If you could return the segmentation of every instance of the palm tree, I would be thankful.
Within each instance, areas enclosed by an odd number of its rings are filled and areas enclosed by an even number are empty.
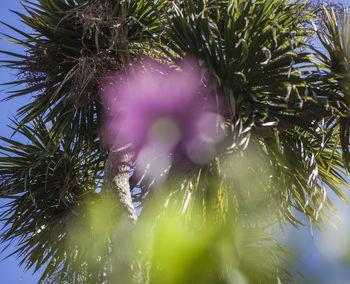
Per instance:
[[[309,29],[310,20],[316,20],[307,4],[282,0],[181,1],[87,0],[22,0],[27,13],[18,15],[33,31],[29,34],[3,23],[19,34],[19,38],[7,35],[10,40],[26,48],[26,55],[0,51],[15,58],[1,62],[18,73],[18,80],[7,84],[24,86],[11,93],[8,98],[30,95],[33,99],[18,110],[18,120],[13,121],[13,129],[26,137],[28,144],[3,137],[0,174],[2,178],[0,197],[9,200],[1,217],[5,224],[1,241],[17,241],[18,248],[15,252],[28,269],[46,267],[40,281],[54,283],[98,283],[112,282],[129,283],[223,283],[230,282],[255,283],[284,282],[291,277],[282,259],[289,254],[269,236],[276,223],[282,228],[288,223],[297,226],[303,224],[296,216],[296,211],[307,217],[311,226],[322,227],[336,209],[326,194],[330,189],[345,201],[346,175],[350,169],[347,64],[349,58],[347,37],[348,17],[341,19],[325,10],[324,29],[320,32]],[[133,172],[137,161],[134,147],[103,144],[103,126],[109,118],[109,105],[102,97],[113,80],[126,81],[141,66],[142,70],[149,69],[166,83],[167,74],[184,74],[183,62],[188,58],[200,75],[194,84],[214,102],[214,110],[223,120],[214,127],[224,133],[213,156],[201,164],[169,152],[172,160],[168,167],[149,179],[146,171],[139,180]],[[308,41],[316,33],[329,55],[322,53]],[[191,106],[201,106],[203,100],[197,99]]]

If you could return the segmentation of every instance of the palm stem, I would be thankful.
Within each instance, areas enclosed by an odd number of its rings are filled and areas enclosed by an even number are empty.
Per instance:
[[[112,149],[111,150],[106,160],[105,169],[103,190],[106,192],[116,191],[121,210],[121,216],[126,214],[127,218],[133,223],[136,223],[137,219],[136,211],[132,201],[129,179],[129,174],[132,167],[132,160],[133,154],[128,151],[116,151]],[[127,4],[124,0],[120,2],[122,12],[120,18],[120,22],[117,27],[118,40],[117,38],[118,49],[121,53],[121,54],[125,71],[130,63],[130,58],[124,22],[125,21]]]

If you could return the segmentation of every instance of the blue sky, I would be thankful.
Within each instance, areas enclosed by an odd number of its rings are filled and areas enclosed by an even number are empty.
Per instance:
[[[350,211],[339,203],[340,210],[339,215],[345,220],[342,222],[336,220],[339,230],[329,227],[327,232],[324,233],[316,232],[313,238],[310,235],[308,229],[297,230],[288,227],[284,237],[281,237],[288,245],[293,252],[301,257],[301,261],[298,267],[305,275],[308,280],[304,280],[303,283],[313,283],[336,284],[349,283],[350,275],[350,267],[344,263],[342,256],[342,248],[346,245],[350,248]],[[37,283],[39,278],[38,275],[32,275],[32,270],[24,274],[24,270],[18,266],[20,260],[15,257],[12,257],[0,262],[0,282],[7,284],[26,284]],[[17,108],[26,103],[29,98],[20,98],[0,103],[0,135],[9,137],[11,133],[6,125],[10,123],[9,118],[15,115]],[[0,20],[28,32],[28,28],[21,23],[16,15],[7,10],[12,9],[18,11],[23,11],[23,9],[17,0],[7,1],[2,0],[0,14]],[[0,68],[0,83],[7,82],[12,80],[16,77],[10,71],[4,68]],[[4,40],[0,40],[0,50],[7,50],[15,52],[23,52],[23,50]],[[0,99],[6,96],[7,87],[0,87]],[[5,27],[0,25],[0,31],[6,33],[11,32]],[[342,1],[346,5],[350,5],[350,1]],[[0,55],[1,60],[5,58],[5,55]],[[4,257],[7,253],[3,253],[0,258]],[[15,247],[11,246],[9,252]],[[0,244],[0,249],[4,247]]]
[[[0,262],[0,282],[6,284],[28,284],[37,283],[39,279],[38,275],[32,275],[32,270],[24,274],[24,268],[20,268],[18,264],[20,260],[13,256]],[[6,125],[10,123],[9,118],[14,116],[18,107],[27,101],[27,99],[21,98],[0,103],[0,135],[9,137],[12,134]],[[9,24],[18,27],[23,30],[29,30],[23,24],[19,22],[18,17],[9,11],[9,9],[20,11],[24,11],[18,1],[14,0],[12,1],[1,1],[2,8],[0,10],[0,20]],[[0,82],[2,83],[10,81],[15,78],[14,74],[9,70],[4,68],[0,68]],[[0,50],[6,50],[14,52],[24,52],[20,48],[4,40],[0,40]],[[0,99],[4,98],[8,89],[7,87],[0,86]],[[5,28],[4,26],[0,26],[0,31],[4,33],[10,33],[9,29]],[[0,255],[0,259],[6,256],[6,252]],[[0,55],[2,60],[6,57],[4,55]],[[0,244],[0,249],[3,249],[3,244]],[[14,248],[11,245],[9,252]],[[0,200],[0,204],[4,203]],[[2,34],[0,37],[3,38]]]

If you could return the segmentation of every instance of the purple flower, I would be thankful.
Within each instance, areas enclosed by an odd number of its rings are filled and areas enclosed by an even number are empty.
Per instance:
[[[120,76],[115,81],[104,86],[103,103],[105,114],[105,123],[103,129],[103,140],[108,147],[119,148],[131,143],[139,162],[146,163],[159,157],[163,159],[157,163],[170,164],[170,154],[182,156],[200,164],[208,162],[216,152],[215,145],[223,136],[222,130],[219,126],[223,121],[222,117],[216,114],[216,107],[213,103],[213,99],[209,97],[201,83],[200,71],[191,67],[190,61],[181,66],[181,70],[173,70],[165,66],[154,66],[150,63],[147,68],[143,66],[134,67],[126,76]]]

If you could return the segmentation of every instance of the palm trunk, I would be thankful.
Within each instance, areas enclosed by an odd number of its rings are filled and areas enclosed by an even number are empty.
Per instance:
[[[130,171],[132,168],[132,153],[125,151],[115,151],[111,150],[106,161],[104,178],[103,191],[109,195],[107,196],[116,196],[116,202],[120,203],[115,205],[120,207],[119,211],[121,216],[126,216],[132,223],[136,223],[137,219],[137,215],[133,204],[130,190],[129,179]]]
[[[134,224],[136,223],[137,219],[136,211],[133,205],[130,189],[129,178],[130,172],[132,168],[132,161],[133,155],[129,150],[115,151],[112,148],[106,160],[104,178],[103,191],[109,194],[107,196],[116,196],[116,202],[120,203],[115,205],[120,207],[120,217],[125,216]],[[127,12],[126,1],[120,1],[121,8],[120,23],[117,27],[116,33],[117,37],[116,39],[121,58],[122,58],[124,67],[127,69],[130,64],[130,58],[124,23]]]

